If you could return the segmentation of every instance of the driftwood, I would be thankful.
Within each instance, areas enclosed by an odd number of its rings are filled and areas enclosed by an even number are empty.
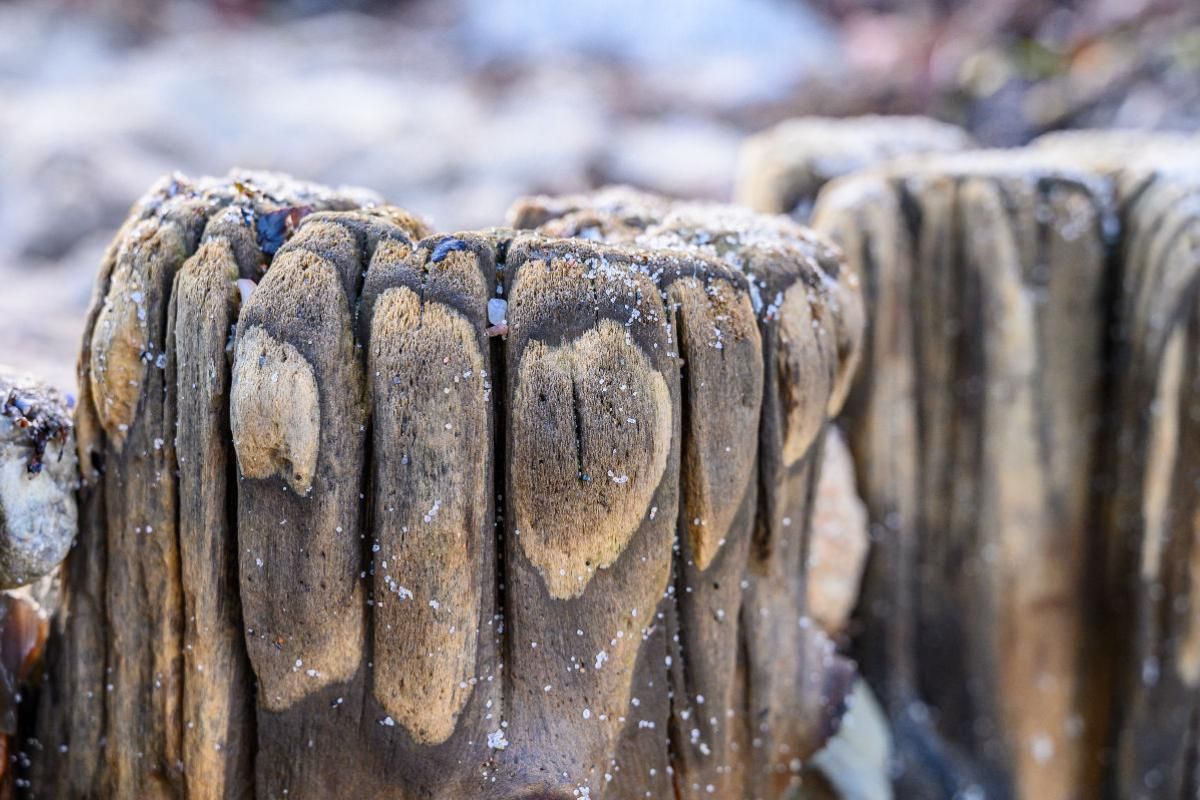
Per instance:
[[[245,175],[226,181],[168,180],[140,203],[106,259],[85,334],[77,427],[83,475],[79,541],[67,562],[30,751],[34,796],[503,797],[783,796],[838,722],[853,670],[805,614],[805,571],[812,504],[828,419],[839,410],[857,360],[863,313],[855,279],[831,250],[792,224],[638,198],[663,219],[605,244],[574,237],[570,216],[538,204],[542,234],[507,231],[430,236],[411,216],[357,193],[336,193],[267,176]],[[698,241],[720,236],[732,257]]]
[[[739,203],[762,212],[789,214],[807,221],[822,185],[834,179],[902,155],[953,152],[971,147],[970,137],[960,128],[925,117],[882,116],[844,118],[801,117],[788,120],[747,139],[740,150],[737,174],[736,198]]]
[[[859,656],[867,679],[880,691],[894,723],[903,769],[900,792],[945,797],[982,790],[990,797],[1062,798],[1095,796],[1100,779],[1107,704],[1103,625],[1092,584],[1101,549],[1095,472],[1104,420],[1110,296],[1114,289],[1107,244],[1114,224],[1111,185],[1085,171],[1058,168],[1049,154],[986,152],[932,158],[840,181],[825,189],[814,217],[815,224],[842,245],[851,263],[863,272],[871,326],[863,371],[847,409],[847,422],[874,531],[874,547],[860,610]]]

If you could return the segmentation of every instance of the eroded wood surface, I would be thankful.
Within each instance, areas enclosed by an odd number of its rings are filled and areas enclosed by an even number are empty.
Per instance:
[[[710,266],[706,296],[721,298],[720,284],[743,286],[749,304],[725,310],[711,338],[705,336],[711,318],[690,301],[695,279],[677,270],[661,270],[681,344],[684,403],[683,507],[680,512],[680,563],[676,566],[672,731],[674,751],[681,753],[674,787],[681,797],[702,796],[711,789],[732,796],[780,796],[799,784],[803,763],[832,729],[836,705],[849,689],[850,669],[804,611],[811,499],[820,463],[820,442],[827,420],[838,412],[859,357],[862,311],[856,276],[842,269],[834,252],[789,222],[704,204],[674,204],[654,196],[617,188],[582,197],[530,198],[515,205],[510,217],[516,226],[533,226],[550,235],[579,236],[665,250],[725,265],[719,272]],[[758,444],[753,511],[742,507],[720,537],[705,529],[721,519],[706,519],[703,497],[695,488],[713,481],[712,472],[738,475],[738,462],[704,426],[690,421],[711,411],[729,409],[712,429],[757,431]],[[738,414],[727,387],[749,387],[763,396],[757,420]],[[754,320],[761,345],[761,368],[744,364],[753,351],[739,352],[736,331],[747,337]],[[725,405],[703,401],[713,369],[728,370]],[[714,687],[728,687],[732,675],[736,686],[717,695],[726,708],[711,705]],[[719,546],[718,557],[706,561],[705,546]]]
[[[268,176],[241,176],[225,182],[167,181],[140,204],[105,264],[83,348],[79,447],[85,468],[80,542],[72,554],[41,702],[32,787],[38,796],[489,797],[785,796],[840,717],[852,670],[804,611],[811,511],[827,422],[840,408],[858,358],[863,313],[856,280],[831,251],[802,230],[712,208],[683,210],[655,197],[656,223],[597,244],[557,212],[544,215],[545,231],[431,235],[409,215],[360,194],[337,194]],[[699,243],[706,229],[726,239],[733,258]]]
[[[1106,559],[1107,610],[1124,647],[1113,648],[1113,721],[1107,743],[1114,749],[1107,774],[1110,797],[1194,796],[1200,789],[1195,766],[1200,755],[1200,637],[1197,630],[1197,582],[1200,578],[1200,543],[1197,539],[1198,484],[1200,468],[1196,425],[1200,387],[1196,358],[1200,322],[1197,313],[1197,276],[1200,272],[1200,218],[1195,209],[1200,186],[1192,149],[1157,153],[1133,163],[1123,163],[1118,178],[1122,230],[1120,272],[1122,287],[1114,388],[1112,492],[1108,499],[1105,531],[1109,544]]]
[[[1085,798],[1112,791],[1110,737],[1120,725],[1112,717],[1115,661],[1130,641],[1112,595],[1116,570],[1104,571],[1118,536],[1104,520],[1114,465],[1125,460],[1112,444],[1114,412],[1143,416],[1148,405],[1114,401],[1118,387],[1135,379],[1129,360],[1112,360],[1122,308],[1122,232],[1111,174],[1044,149],[932,158],[836,182],[823,193],[813,223],[836,241],[863,274],[871,324],[865,361],[846,413],[875,545],[860,607],[859,661],[888,706],[904,768],[899,787],[943,797],[978,786],[997,796]]]

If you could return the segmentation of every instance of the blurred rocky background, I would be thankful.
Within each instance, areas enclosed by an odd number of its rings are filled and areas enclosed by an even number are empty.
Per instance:
[[[722,199],[730,196],[737,146],[745,134],[798,114],[927,113],[965,126],[983,144],[1014,145],[1053,128],[1098,126],[1179,129],[1200,128],[1200,5],[1193,0],[979,0],[658,0],[412,0],[398,4],[285,0],[0,2],[0,362],[35,370],[64,388],[72,387],[76,342],[98,258],[132,201],[163,172],[222,173],[235,166],[277,169],[326,183],[367,185],[448,230],[499,223],[512,197],[533,191],[574,191],[618,180],[674,194]]]

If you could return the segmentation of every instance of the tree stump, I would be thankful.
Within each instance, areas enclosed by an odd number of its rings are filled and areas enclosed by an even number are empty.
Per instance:
[[[741,215],[731,228],[718,216],[693,219],[687,237],[726,236],[735,258],[651,227],[641,242],[609,243],[507,230],[432,236],[411,216],[368,197],[250,173],[225,181],[169,179],[138,204],[105,261],[85,334],[77,428],[83,474],[79,540],[64,569],[64,602],[54,621],[32,752],[36,796],[538,797],[783,796],[837,723],[853,670],[805,615],[805,553],[827,419],[839,409],[856,362],[863,315],[856,280],[832,251],[798,227]]]
[[[803,221],[807,221],[822,185],[837,177],[849,174],[901,155],[960,151],[972,146],[970,138],[961,128],[924,117],[888,116],[866,116],[847,118],[800,117],[788,120],[747,139],[739,155],[735,195],[738,202],[760,212],[789,214]]]
[[[873,549],[861,609],[857,652],[867,678],[885,698],[902,758],[901,794],[950,797],[969,791],[996,797],[1054,798],[1093,797],[1098,790],[1108,705],[1103,620],[1092,586],[1102,551],[1096,482],[1108,379],[1110,304],[1115,285],[1108,245],[1115,225],[1111,184],[1088,172],[1059,167],[1051,153],[1004,151],[931,157],[834,182],[821,194],[814,225],[840,243],[853,267],[863,273],[870,320],[864,367],[847,408],[847,423],[873,528]]]

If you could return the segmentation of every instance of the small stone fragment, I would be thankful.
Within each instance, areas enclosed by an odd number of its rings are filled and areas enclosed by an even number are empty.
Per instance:
[[[28,376],[19,377],[0,368],[0,588],[13,588],[27,584],[51,572],[65,556],[76,534],[77,514],[74,491],[78,481],[70,407],[67,399],[55,390],[38,383]]]

